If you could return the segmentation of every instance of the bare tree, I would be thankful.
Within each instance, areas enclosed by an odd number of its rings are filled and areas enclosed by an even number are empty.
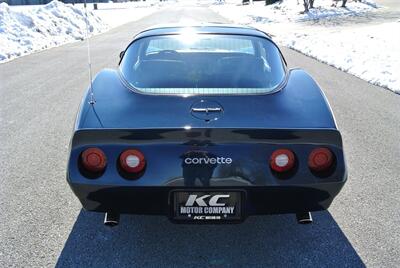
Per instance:
[[[304,12],[308,12],[309,10],[309,5],[308,0],[303,0],[304,4]]]
[[[333,2],[331,6],[334,7],[336,7],[338,2],[341,0],[333,0]],[[341,7],[346,7],[347,0],[342,0],[342,4]],[[359,0],[354,0],[354,2],[359,2]]]
[[[309,9],[314,8],[314,0],[303,0],[304,6],[304,12],[309,12]]]

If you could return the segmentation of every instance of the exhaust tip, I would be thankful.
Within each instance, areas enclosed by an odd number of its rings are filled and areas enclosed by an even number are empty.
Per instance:
[[[112,227],[117,226],[119,223],[120,215],[119,213],[107,212],[106,214],[105,212],[104,224],[105,226]]]
[[[296,216],[298,224],[311,224],[313,221],[312,217],[310,212],[303,212],[299,213],[296,213]]]

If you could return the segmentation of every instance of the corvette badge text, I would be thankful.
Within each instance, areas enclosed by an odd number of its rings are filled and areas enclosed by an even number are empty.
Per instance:
[[[192,158],[185,158],[184,162],[188,165],[193,165],[210,164],[214,165],[215,164],[231,164],[232,162],[232,158],[218,157],[205,157],[199,158],[196,157]]]
[[[225,206],[224,199],[230,198],[230,194],[208,195],[209,194],[199,196],[194,194],[190,194],[184,206],[180,207],[180,213],[185,214],[190,218],[197,220],[217,220],[227,216],[235,213],[235,206]]]

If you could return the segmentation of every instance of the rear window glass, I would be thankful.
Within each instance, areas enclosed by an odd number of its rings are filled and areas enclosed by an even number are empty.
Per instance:
[[[253,55],[255,54],[255,50],[253,44],[251,40],[242,38],[238,38],[234,36],[226,36],[222,38],[207,38],[203,35],[198,37],[204,37],[202,38],[198,38],[194,43],[189,45],[187,42],[182,42],[182,40],[178,38],[160,38],[149,40],[149,44],[145,53],[148,54],[165,50],[170,50],[190,52],[200,51],[207,52],[207,51],[212,52],[220,51],[221,52],[236,52],[245,53]]]
[[[205,94],[209,95],[228,94],[244,94],[267,93],[272,91],[284,80],[285,70],[278,49],[268,39],[250,36],[232,35],[221,35],[186,33],[176,35],[153,36],[140,39],[131,44],[127,50],[121,64],[121,70],[124,77],[130,84],[140,92],[152,94]]]

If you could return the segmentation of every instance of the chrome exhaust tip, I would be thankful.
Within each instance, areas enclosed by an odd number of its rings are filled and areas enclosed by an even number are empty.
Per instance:
[[[104,225],[111,227],[117,226],[119,224],[120,214],[118,213],[111,212],[107,212],[106,214],[105,212]]]
[[[298,224],[311,224],[313,221],[312,217],[310,212],[303,212],[299,213],[296,213],[296,216]]]

